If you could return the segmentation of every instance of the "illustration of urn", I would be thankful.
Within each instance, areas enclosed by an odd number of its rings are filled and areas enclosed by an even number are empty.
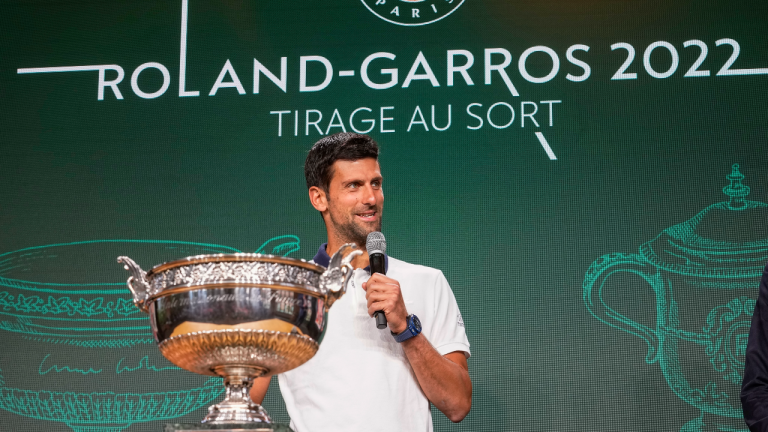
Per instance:
[[[711,205],[689,220],[666,229],[654,239],[643,244],[636,254],[614,253],[600,257],[588,268],[583,285],[584,302],[594,317],[606,324],[642,338],[648,343],[647,364],[658,363],[667,382],[675,394],[689,404],[701,410],[701,415],[682,426],[681,431],[748,431],[743,419],[739,396],[743,373],[746,346],[761,275],[768,257],[768,203],[745,200],[751,189],[741,183],[744,177],[735,163],[727,178],[731,183],[722,189],[729,200]],[[604,300],[604,294],[612,288],[611,276],[622,271],[639,276],[652,287],[656,301],[656,324],[653,328],[635,321],[621,314]]]
[[[238,249],[221,245],[162,240],[114,240],[83,241],[30,247],[0,254],[0,335],[4,349],[0,350],[0,431],[19,430],[26,418],[65,424],[74,432],[122,432],[137,424],[177,420],[209,405],[221,397],[224,389],[219,378],[192,375],[167,361],[157,349],[150,324],[125,287],[125,271],[113,261],[120,254],[127,254],[146,262],[165,261],[187,255],[240,253]],[[286,234],[264,242],[257,252],[285,256],[299,249],[299,238]],[[62,430],[52,425],[49,430]]]

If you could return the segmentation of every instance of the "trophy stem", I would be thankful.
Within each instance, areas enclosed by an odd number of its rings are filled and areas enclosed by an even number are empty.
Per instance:
[[[216,424],[239,423],[271,423],[272,421],[265,410],[260,405],[253,402],[250,397],[250,390],[254,379],[265,375],[266,369],[250,366],[239,366],[230,365],[217,367],[212,370],[224,378],[225,392],[225,399],[220,403],[209,407],[209,414],[203,419],[201,423]]]

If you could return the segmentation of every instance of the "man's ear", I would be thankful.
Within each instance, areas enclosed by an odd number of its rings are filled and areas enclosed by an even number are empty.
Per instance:
[[[328,208],[327,193],[320,188],[316,186],[312,186],[309,190],[309,198],[312,205],[317,211],[321,212],[325,212]]]

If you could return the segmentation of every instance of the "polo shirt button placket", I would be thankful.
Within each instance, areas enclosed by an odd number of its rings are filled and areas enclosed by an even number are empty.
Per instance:
[[[352,287],[354,299],[354,315],[367,315],[367,301],[365,297],[365,292],[361,285],[369,279],[368,273],[362,269],[356,269],[353,278],[351,278],[352,282]]]
[[[353,299],[352,304],[352,309],[353,315],[357,315],[359,311],[359,305],[358,307],[359,299],[359,294],[357,290],[357,286],[361,283],[358,282],[359,273],[359,269],[355,269],[353,275],[353,276],[350,280],[352,295]]]

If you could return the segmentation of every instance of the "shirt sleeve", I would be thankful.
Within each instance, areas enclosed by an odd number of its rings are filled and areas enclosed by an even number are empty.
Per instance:
[[[434,323],[430,323],[430,333],[427,335],[430,342],[437,351],[442,355],[457,351],[463,351],[466,357],[470,357],[470,345],[465,332],[465,326],[454,295],[443,273],[439,272],[435,282],[434,293]]]
[[[768,264],[760,282],[759,292],[752,319],[746,352],[744,375],[741,392],[741,398],[743,409],[744,419],[751,432],[768,432]]]

